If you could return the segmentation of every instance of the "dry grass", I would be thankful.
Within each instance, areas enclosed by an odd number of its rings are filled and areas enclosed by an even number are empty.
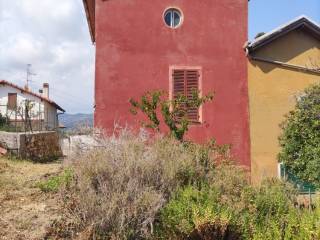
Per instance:
[[[42,239],[46,232],[46,228],[50,225],[52,220],[57,217],[58,210],[56,197],[52,195],[45,195],[37,188],[35,186],[38,181],[50,175],[55,174],[60,171],[61,163],[41,164],[36,164],[28,161],[12,160],[4,158],[0,158],[0,240],[11,239]]]
[[[93,240],[102,237],[106,239],[144,239],[151,236],[155,219],[160,210],[168,200],[170,195],[179,187],[189,184],[197,184],[206,178],[214,164],[214,156],[207,148],[193,144],[183,144],[172,139],[164,138],[156,139],[151,142],[143,137],[136,137],[125,131],[118,137],[101,139],[99,148],[68,160],[73,169],[75,178],[74,185],[63,194],[67,210],[66,220],[72,218],[75,230],[83,230],[88,231],[88,226]],[[56,228],[62,228],[61,224]],[[58,230],[58,235],[62,233]]]

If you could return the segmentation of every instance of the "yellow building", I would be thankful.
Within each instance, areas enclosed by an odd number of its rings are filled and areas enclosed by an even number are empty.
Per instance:
[[[247,46],[249,83],[250,130],[251,142],[251,166],[252,182],[255,184],[259,183],[266,178],[279,176],[279,167],[277,156],[280,150],[278,138],[281,134],[281,130],[279,126],[284,120],[287,113],[294,108],[296,98],[304,89],[313,84],[320,82],[320,73],[319,69],[317,70],[316,63],[320,64],[320,26],[306,17],[302,16],[287,24],[269,33],[263,35],[257,38]]]

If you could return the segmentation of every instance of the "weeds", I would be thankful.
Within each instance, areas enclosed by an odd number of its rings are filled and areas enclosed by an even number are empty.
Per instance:
[[[231,192],[213,182],[209,185],[200,189],[190,186],[179,190],[164,207],[160,212],[159,223],[157,226],[157,239],[177,239],[218,240],[227,239],[232,240],[243,239],[247,240],[256,239],[263,240],[261,239],[272,240],[276,239],[291,240],[320,240],[320,215],[319,206],[312,212],[305,209],[298,209],[294,207],[294,192],[291,187],[281,182],[273,180],[263,183],[261,187],[255,188],[249,185],[242,188],[240,196],[235,192]],[[229,180],[224,178],[225,185],[230,185]],[[225,201],[227,197],[231,201]],[[221,166],[223,172],[224,167]]]
[[[200,186],[204,180],[208,178],[215,162],[213,151],[206,147],[190,143],[185,144],[170,138],[160,138],[152,140],[142,137],[136,137],[127,132],[122,132],[121,136],[103,139],[99,148],[69,160],[69,165],[74,171],[75,180],[69,191],[63,193],[66,208],[68,213],[72,216],[80,231],[87,226],[94,226],[94,237],[101,236],[106,239],[139,239],[152,237],[154,230],[154,223],[159,212],[178,188],[188,185]]]
[[[226,148],[217,146],[214,142],[207,145],[199,145],[191,143],[181,142],[171,138],[156,138],[151,140],[143,135],[137,137],[123,130],[120,136],[100,139],[99,147],[68,160],[67,166],[72,169],[73,176],[67,188],[60,187],[65,213],[64,220],[55,223],[50,232],[69,239],[78,234],[88,236],[84,239],[138,240],[143,239],[182,239],[213,240],[226,239],[230,240],[251,239],[288,239],[297,240],[304,239],[319,240],[320,214],[318,206],[314,212],[294,208],[296,193],[292,187],[278,180],[270,180],[265,182],[259,187],[251,186],[246,170],[231,163]],[[44,189],[58,189],[57,185],[64,181],[62,176],[47,181]]]
[[[36,185],[39,188],[44,192],[58,192],[59,189],[63,186],[69,186],[71,182],[73,177],[73,173],[71,169],[65,169],[63,173],[57,176],[53,176],[46,180],[38,182]]]

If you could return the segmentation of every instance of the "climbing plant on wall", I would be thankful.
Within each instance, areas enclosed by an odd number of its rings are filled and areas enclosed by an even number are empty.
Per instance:
[[[209,101],[213,101],[213,95],[214,94],[210,93],[204,96],[200,96],[199,91],[193,91],[191,95],[187,96],[179,94],[172,99],[169,99],[168,94],[164,91],[152,91],[145,94],[141,96],[140,100],[130,99],[131,106],[132,106],[131,110],[130,110],[132,114],[137,115],[139,111],[146,115],[148,120],[142,123],[143,126],[160,132],[161,121],[162,119],[164,123],[169,129],[170,135],[181,141],[183,140],[185,134],[188,130],[189,125],[195,120],[190,118],[190,114],[191,110],[198,109],[204,104]],[[160,118],[159,113],[161,116]]]

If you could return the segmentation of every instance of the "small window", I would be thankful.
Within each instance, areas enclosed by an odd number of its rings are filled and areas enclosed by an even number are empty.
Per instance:
[[[172,8],[171,8],[167,10],[164,15],[164,20],[167,26],[171,28],[176,28],[180,26],[182,21],[182,15],[180,11],[176,9]]]
[[[189,98],[192,98],[194,90],[195,91],[199,91],[199,85],[200,71],[197,69],[174,69],[172,73],[173,85],[173,91],[172,95],[174,99],[180,95],[183,95]],[[199,108],[193,107],[191,107],[187,109],[187,116],[188,120],[194,123],[200,123]]]
[[[17,93],[8,93],[8,109],[13,110],[15,110],[17,107]]]

